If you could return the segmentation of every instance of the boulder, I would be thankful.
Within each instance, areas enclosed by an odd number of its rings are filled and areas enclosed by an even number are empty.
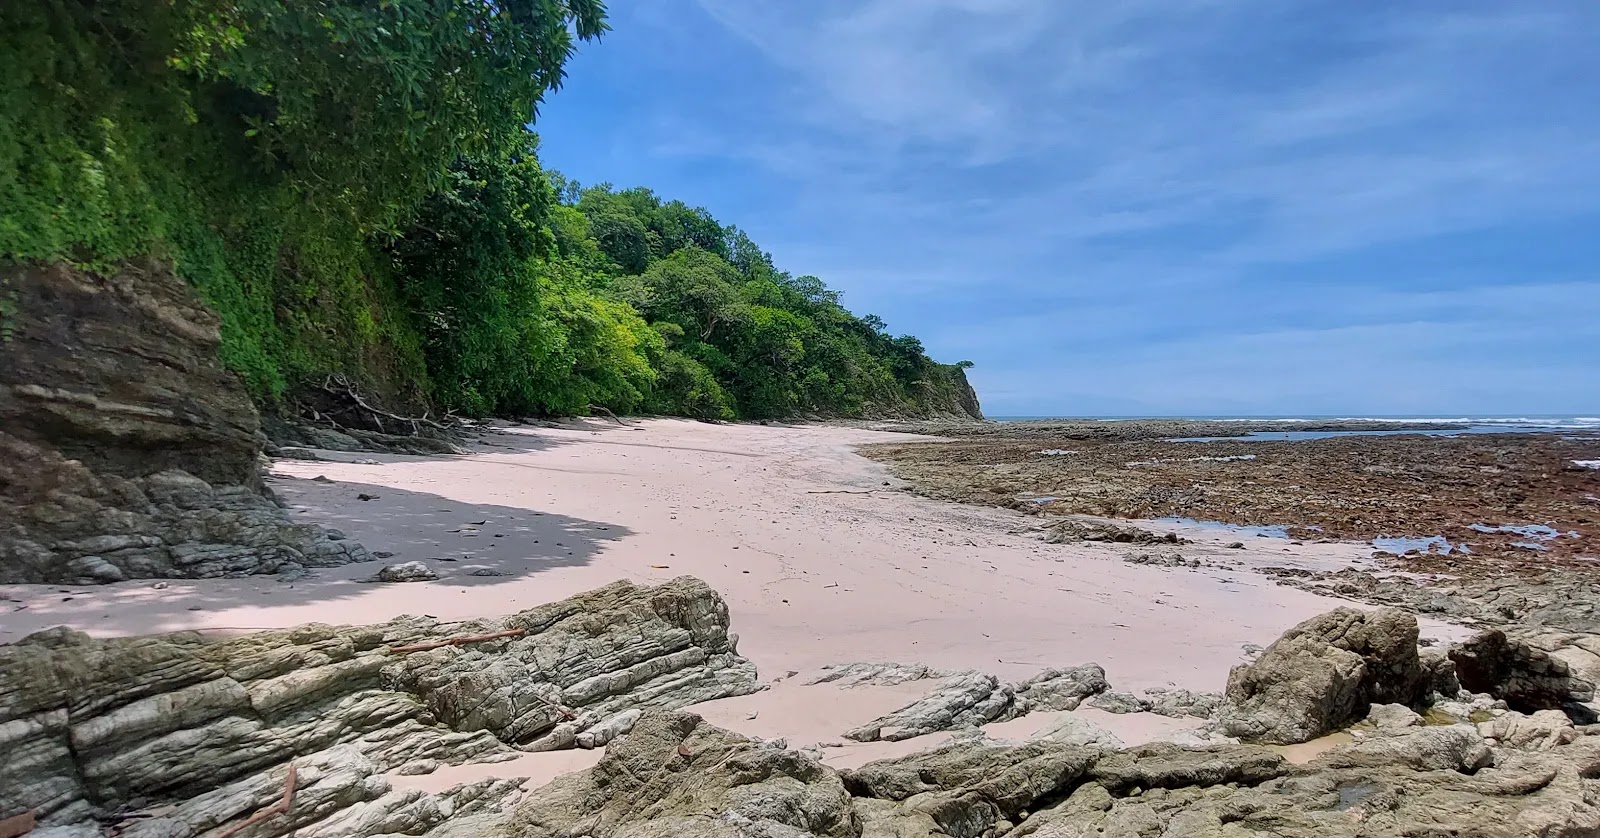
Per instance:
[[[592,768],[560,778],[527,797],[509,819],[508,833],[515,838],[569,838],[586,835],[676,838],[695,836],[824,836],[828,838],[858,838],[860,831],[849,795],[836,771],[805,755],[720,730],[688,712],[653,712],[645,714],[627,737],[606,750],[605,756]]]
[[[1594,723],[1600,704],[1596,700],[1596,686],[1600,681],[1600,634],[1551,633],[1490,629],[1450,650],[1449,654],[1462,687],[1474,693],[1486,693],[1503,700],[1513,709],[1526,713],[1547,709],[1560,709],[1584,723]]]
[[[1343,607],[1293,627],[1256,659],[1231,671],[1226,692],[1227,706],[1219,711],[1218,720],[1226,734],[1250,741],[1284,744],[1303,742],[1363,718],[1372,703],[1420,704],[1428,688],[1417,649],[1418,630],[1415,617],[1394,609],[1367,612]]]
[[[1547,750],[1573,742],[1581,735],[1566,714],[1558,710],[1541,710],[1529,715],[1511,711],[1477,725],[1477,734],[1488,740],[1494,740],[1498,745],[1520,749]]]
[[[1423,717],[1409,708],[1398,704],[1374,704],[1370,708],[1364,721],[1382,730],[1389,730],[1420,726],[1424,723]]]

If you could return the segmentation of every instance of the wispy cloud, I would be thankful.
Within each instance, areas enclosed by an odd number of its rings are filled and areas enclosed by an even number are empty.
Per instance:
[[[1075,368],[1093,348],[1059,336],[1092,333],[1108,350],[1094,362],[1120,372],[1100,385],[1139,389],[1151,400],[1204,409],[1158,371],[1187,368],[1202,379],[1239,363],[1243,391],[1228,404],[1291,408],[1305,374],[1291,359],[1322,365],[1325,399],[1360,405],[1399,397],[1401,376],[1370,376],[1372,363],[1444,384],[1407,387],[1450,411],[1451,394],[1527,400],[1561,373],[1600,395],[1600,343],[1580,344],[1586,327],[1566,325],[1532,342],[1529,324],[1594,308],[1592,225],[1600,222],[1600,120],[1590,93],[1600,81],[1600,6],[1469,1],[1364,5],[1237,0],[836,0],[681,0],[650,5],[617,25],[645,29],[632,55],[597,53],[596,61],[658,63],[629,69],[631,120],[650,129],[628,138],[645,169],[745,214],[737,220],[793,271],[818,274],[898,328],[923,334],[934,351],[979,362],[978,380],[1018,409],[1072,410],[1063,388],[1098,386],[1093,376],[1041,378],[1040,370]],[[1443,286],[1478,301],[1465,308],[1429,297]],[[1506,296],[1499,316],[1476,295],[1484,287]],[[1445,339],[1478,345],[1440,360]],[[1521,312],[1518,330],[1503,325],[1506,306]]]

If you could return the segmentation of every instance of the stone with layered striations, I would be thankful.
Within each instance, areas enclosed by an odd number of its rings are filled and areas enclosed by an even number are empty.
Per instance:
[[[281,795],[290,762],[301,782],[292,816],[252,829],[252,836],[418,834],[472,807],[498,805],[516,786],[479,785],[439,795],[392,790],[382,774],[418,764],[493,760],[516,755],[570,719],[595,719],[574,738],[596,747],[626,732],[644,709],[667,709],[757,690],[755,668],[733,650],[725,603],[699,580],[684,577],[651,589],[621,583],[507,617],[452,624],[412,616],[373,626],[310,625],[222,640],[189,633],[103,641],[63,629],[46,631],[0,649],[0,818],[33,810],[45,825],[68,825],[111,815],[133,804],[165,813],[132,821],[121,833],[130,836],[187,836],[235,825]]]

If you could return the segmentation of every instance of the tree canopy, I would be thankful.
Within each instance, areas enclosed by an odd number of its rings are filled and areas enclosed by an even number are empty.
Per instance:
[[[784,273],[745,233],[700,209],[642,188],[584,187],[542,167],[530,125],[544,96],[559,87],[574,47],[607,31],[605,7],[596,0],[131,0],[41,0],[0,7],[0,258],[67,262],[105,270],[138,258],[170,261],[223,316],[223,359],[268,408],[292,408],[297,391],[332,372],[352,376],[393,405],[436,406],[479,415],[567,414],[601,408],[714,418],[956,411],[968,393],[961,369],[930,361],[915,337],[891,337],[880,318],[852,316],[819,278]]]

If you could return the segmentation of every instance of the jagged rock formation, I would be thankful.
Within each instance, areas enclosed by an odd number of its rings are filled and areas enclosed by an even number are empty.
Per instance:
[[[623,582],[512,616],[454,624],[410,616],[375,626],[341,627],[313,625],[216,641],[192,633],[101,641],[62,629],[43,632],[0,650],[0,819],[30,810],[46,825],[127,820],[125,836],[190,836],[236,824],[281,796],[291,764],[299,787],[292,814],[251,829],[251,836],[414,834],[453,815],[494,807],[516,786],[485,782],[441,796],[392,791],[383,773],[428,760],[453,763],[501,759],[530,751],[603,744],[629,729],[642,709],[668,708],[757,690],[754,666],[737,654],[724,602],[701,582],[687,576],[651,589]]]
[[[844,733],[844,737],[857,741],[897,741],[940,731],[979,726],[990,722],[1007,720],[1021,715],[1027,711],[1027,705],[1017,703],[1014,685],[1000,681],[994,676],[976,672],[966,672],[947,678],[935,692],[901,709]]]
[[[1429,685],[1417,650],[1418,626],[1414,616],[1392,609],[1369,612],[1342,607],[1307,621],[1288,631],[1252,663],[1234,668],[1225,691],[1229,706],[1222,710],[1219,718],[1223,732],[1246,740],[1282,744],[1301,743],[1365,717],[1372,703],[1421,704]]]
[[[1291,766],[1276,754],[1246,745],[1196,750],[1161,744],[1117,751],[1039,741],[1018,744],[968,738],[938,749],[839,772],[800,754],[711,727],[689,712],[645,714],[634,733],[611,749],[596,767],[560,779],[532,793],[512,814],[475,821],[473,835],[501,838],[683,838],[753,836],[876,838],[1015,836],[1180,836],[1202,838],[1255,835],[1333,836],[1588,836],[1600,829],[1600,794],[1593,778],[1600,769],[1600,736],[1589,736],[1542,751],[1489,750],[1470,726],[1420,728],[1338,749],[1306,766]]]
[[[0,351],[0,582],[95,583],[139,577],[199,577],[268,573],[298,566],[325,566],[370,559],[365,550],[313,526],[293,525],[261,486],[259,457],[264,441],[254,409],[239,382],[218,362],[219,320],[176,275],[159,265],[128,266],[106,277],[59,265],[0,267],[0,281],[11,309],[3,318]]]
[[[940,685],[928,695],[900,709],[844,733],[844,737],[858,741],[897,741],[940,731],[959,730],[1020,717],[1034,710],[1074,710],[1084,699],[1104,693],[1109,688],[1103,668],[1093,663],[1067,669],[1048,669],[1016,685],[977,671],[945,673],[919,665],[885,664],[855,664],[831,669],[810,683],[839,683],[850,687],[865,684],[896,684],[914,680],[942,678]]]
[[[1512,709],[1527,712],[1549,709],[1560,709],[1591,722],[1600,719],[1600,704],[1595,693],[1600,680],[1600,637],[1592,634],[1546,633],[1523,630],[1512,633],[1492,628],[1449,651],[1457,678],[1465,689],[1489,694],[1506,701]]]

